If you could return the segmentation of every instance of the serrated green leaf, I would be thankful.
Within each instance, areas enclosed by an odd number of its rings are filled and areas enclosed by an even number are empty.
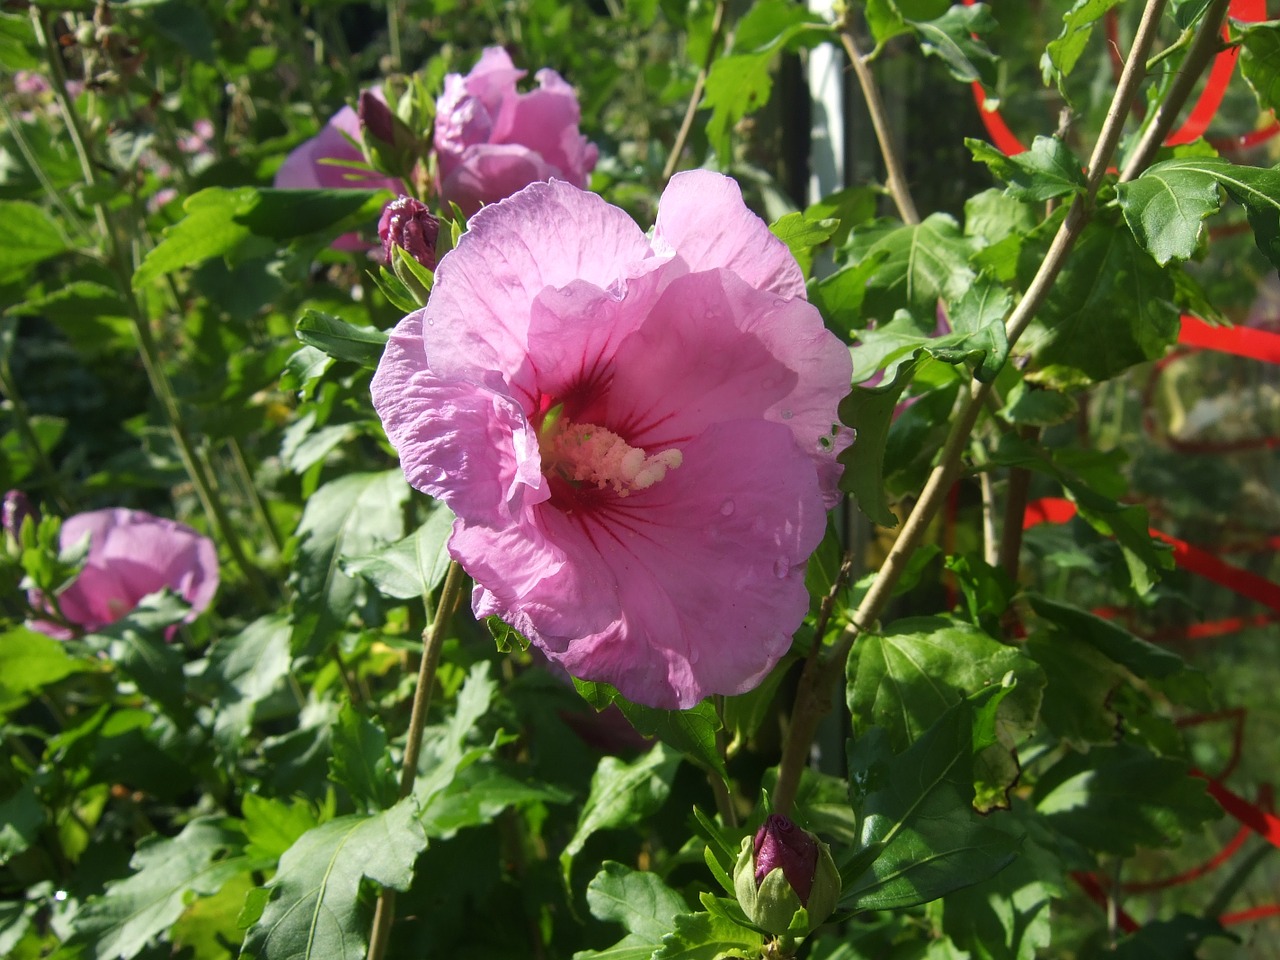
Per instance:
[[[299,597],[299,606],[316,619],[312,645],[323,641],[325,633],[344,622],[358,604],[362,584],[341,570],[339,560],[345,556],[362,556],[403,536],[403,506],[410,492],[399,469],[384,472],[347,474],[322,486],[307,501],[298,529],[298,556],[292,580]]]
[[[999,741],[976,759],[977,806],[983,811],[1005,803],[1005,792],[1016,782],[1020,771],[1013,748],[1034,731],[1045,681],[1044,673],[1035,661],[968,624],[940,617],[917,617],[896,621],[878,634],[864,635],[855,646],[847,665],[847,703],[857,732],[875,726],[884,729],[895,752],[901,752],[918,739],[951,707],[968,695],[994,685],[998,687],[1007,673],[1013,673],[1018,682],[1013,691],[1002,699],[998,713]]]
[[[840,481],[840,488],[853,496],[861,512],[874,523],[891,528],[897,525],[897,517],[890,511],[884,490],[884,459],[889,430],[897,403],[910,381],[919,362],[919,355],[899,366],[892,381],[873,388],[855,388],[851,394],[840,402],[839,413],[841,421],[856,431],[855,441],[837,458],[845,466]]]
[[[743,958],[749,960],[760,957],[763,941],[761,934],[725,918],[707,913],[677,915],[674,919],[674,930],[663,938],[661,949],[653,955],[653,960],[722,960],[726,958]]]
[[[388,192],[351,189],[327,190],[280,190],[251,187],[229,188],[209,187],[189,197],[184,204],[185,218],[165,230],[162,240],[151,250],[135,272],[132,283],[136,291],[167,274],[220,256],[232,261],[250,254],[274,251],[282,243],[301,237],[334,236],[359,225],[374,223]]]
[[[386,333],[371,327],[361,327],[315,310],[305,310],[296,325],[295,332],[299,340],[324,352],[335,359],[355,363],[368,368],[376,368],[380,360],[388,338]]]
[[[382,595],[403,599],[428,597],[442,581],[451,559],[447,549],[447,542],[452,532],[453,514],[440,502],[433,507],[425,522],[408,536],[368,555],[344,559],[342,565],[346,573],[362,576],[375,586]]]
[[[655,737],[683,754],[693,762],[723,778],[727,776],[722,758],[716,743],[716,735],[722,726],[713,706],[705,701],[687,710],[663,710],[651,708],[629,701],[609,684],[584,681],[574,678],[575,686],[586,701],[598,712],[615,704],[638,732],[647,737]]]
[[[503,772],[493,764],[482,760],[460,771],[444,791],[436,795],[423,821],[428,837],[447,839],[462,829],[489,824],[506,809],[534,804],[565,804],[574,799],[573,794],[553,786],[525,778],[517,779]]]
[[[1161,356],[1176,341],[1180,316],[1172,304],[1173,286],[1169,277],[1136,242],[1130,233],[1096,220],[1087,225],[1039,313],[1018,344],[1017,353],[1030,356],[1035,365],[1034,378],[1054,385],[1106,380],[1136,364]]]
[[[385,731],[377,721],[360,713],[349,703],[344,703],[330,734],[332,752],[329,760],[330,780],[345,787],[362,812],[373,813],[390,807],[397,797],[398,783]]]
[[[713,111],[706,127],[707,137],[721,163],[728,165],[732,158],[731,131],[739,121],[768,102],[772,89],[771,65],[774,58],[773,51],[759,54],[730,54],[719,57],[714,61],[708,75],[701,107]]]
[[[258,619],[236,634],[217,638],[211,648],[202,679],[214,686],[214,735],[227,749],[232,749],[249,732],[256,706],[269,697],[288,674],[291,661],[289,649],[291,629],[286,614],[273,614]]]
[[[5,225],[0,234],[0,284],[21,279],[32,266],[70,249],[57,222],[39,206],[23,200],[0,200],[0,221]]]
[[[186,908],[189,896],[206,896],[215,893],[232,877],[268,866],[242,855],[243,836],[234,829],[233,820],[210,817],[193,820],[174,838],[151,837],[141,843],[131,861],[132,875],[110,884],[102,895],[92,900],[76,915],[71,942],[81,948],[83,960],[129,960],[169,929]]]
[[[994,30],[996,23],[987,4],[951,5],[941,15],[930,20],[909,20],[925,54],[940,58],[953,78],[964,83],[980,82],[989,88],[995,87],[997,58],[977,36]]]
[[[243,828],[247,842],[245,851],[249,856],[274,862],[280,858],[305,832],[319,825],[319,819],[306,799],[296,798],[287,803],[258,794],[248,793],[242,798]]]
[[[990,738],[982,732],[994,725],[994,713],[1009,688],[989,687],[976,696],[955,703],[902,754],[893,755],[884,731],[876,727],[848,745],[851,803],[861,817],[860,847],[879,850],[869,868],[843,891],[842,909],[894,909],[924,903],[994,875],[1013,858],[1018,838],[995,827],[993,818],[982,818],[973,810],[973,757],[975,749],[986,748]]]
[[[573,960],[621,960],[632,958],[648,960],[662,945],[662,938],[672,930],[676,916],[688,912],[688,906],[683,898],[653,873],[633,870],[619,863],[605,860],[600,871],[587,887],[587,901],[593,916],[600,920],[620,923],[628,932],[627,937],[603,951],[582,951],[574,954]]]
[[[416,802],[410,797],[386,811],[373,816],[345,815],[306,832],[282,857],[275,878],[266,886],[272,896],[247,936],[240,956],[246,960],[364,960],[370,917],[358,892],[365,877],[381,886],[403,891],[411,884],[415,862],[426,846],[426,837],[416,819]]]
[[[1118,186],[1118,199],[1126,221],[1136,238],[1158,263],[1165,265],[1172,259],[1187,260],[1196,252],[1203,230],[1203,220],[1220,209],[1221,201],[1216,178],[1200,170],[1187,170],[1156,164],[1136,179]]]
[[[771,232],[779,239],[783,241],[799,264],[805,276],[809,275],[812,265],[814,248],[828,241],[840,227],[839,221],[833,218],[811,219],[805,213],[794,211],[785,215],[770,225]]]
[[[68,654],[64,643],[21,626],[16,626],[0,635],[0,714],[5,714],[27,703],[33,695],[45,687],[75,673],[91,669],[91,665],[75,659]]]
[[[844,339],[849,339],[853,332],[863,326],[862,307],[869,279],[891,255],[889,250],[883,249],[865,255],[854,264],[843,268],[820,280],[809,280],[808,287],[808,298],[820,311],[828,328]],[[855,378],[859,380],[868,378],[875,370],[860,362],[855,352]]]
[[[1059,90],[1063,91],[1064,81],[1074,68],[1083,53],[1097,22],[1121,0],[1078,0],[1063,17],[1063,29],[1057,38],[1049,43],[1041,59],[1041,67],[1044,83],[1056,82]]]
[[[995,176],[1007,184],[1005,194],[1021,201],[1042,202],[1059,196],[1068,196],[1083,192],[1086,184],[1082,163],[1058,137],[1036,136],[1031,148],[1012,157],[982,141],[966,138],[965,142],[975,159],[985,164]]]
[[[47,774],[39,772],[25,780],[15,793],[0,802],[0,866],[4,865],[13,857],[23,852],[34,842],[39,831],[46,821],[45,811],[37,791],[46,784]]]
[[[1280,19],[1260,23],[1231,22],[1232,39],[1240,42],[1240,66],[1242,74],[1254,92],[1260,107],[1265,111],[1280,108]]]
[[[590,791],[581,813],[574,833],[561,855],[560,864],[567,883],[570,877],[573,859],[593,834],[599,830],[631,826],[656,812],[666,800],[680,760],[679,754],[667,751],[659,742],[648,752],[629,764],[615,757],[603,757],[592,779]]]
[[[864,313],[881,321],[894,316],[898,310],[906,310],[922,324],[935,318],[937,300],[951,303],[960,299],[973,281],[974,273],[968,262],[973,249],[972,241],[963,236],[955,220],[946,214],[932,214],[920,224],[904,226],[885,221],[854,233],[850,243],[850,252],[855,260],[885,251],[888,255],[869,280],[863,303]]]
[[[1205,791],[1204,780],[1190,776],[1185,760],[1157,756],[1126,741],[1111,745],[1093,745],[1087,753],[1069,753],[1042,774],[1032,796],[1037,809],[1053,829],[1092,850],[1132,857],[1139,847],[1176,846],[1186,832],[1223,815],[1220,807]]]

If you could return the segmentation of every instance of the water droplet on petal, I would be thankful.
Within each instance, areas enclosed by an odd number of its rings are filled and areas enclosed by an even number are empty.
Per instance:
[[[781,418],[784,420],[788,420],[792,419],[794,415],[793,411],[789,410],[783,410],[781,413]]]
[[[733,515],[735,508],[735,502],[731,499],[727,499],[721,504],[720,511],[721,515],[727,517]]]
[[[782,299],[774,299],[773,304],[774,308],[780,308],[786,306],[787,301]]]
[[[774,561],[773,569],[775,576],[779,579],[785,579],[788,575],[791,568],[789,557],[784,556]]]
[[[713,309],[708,308],[704,313],[704,318],[709,321],[717,319],[719,315],[717,311]]]

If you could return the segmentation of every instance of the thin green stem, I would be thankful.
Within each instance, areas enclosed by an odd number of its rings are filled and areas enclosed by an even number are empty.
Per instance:
[[[424,633],[424,647],[412,707],[399,788],[399,796],[403,799],[411,794],[417,775],[426,718],[433,692],[435,675],[447,627],[462,597],[466,577],[457,561],[450,563],[437,607],[430,625]],[[380,891],[375,908],[367,960],[382,960],[387,949],[395,907],[395,890],[385,887]]]
[[[63,195],[52,182],[43,166],[38,160],[21,127],[5,102],[0,97],[0,118],[4,121],[5,129],[13,138],[28,168],[40,183],[43,190],[50,200],[61,212],[65,221],[83,238],[91,238],[91,234],[78,216],[67,203]]]
[[[688,137],[701,101],[711,66],[717,54],[723,35],[727,4],[727,0],[717,0],[713,14],[712,31],[704,61],[699,70],[685,114],[662,173],[663,181],[669,180],[675,172]]]
[[[777,812],[789,814],[821,718],[830,708],[835,678],[844,675],[844,661],[860,633],[873,626],[882,614],[914,552],[923,543],[925,535],[961,469],[961,456],[993,385],[989,383],[974,383],[957,408],[939,459],[897,539],[830,657],[814,656],[806,664],[797,692],[797,699],[779,767],[779,777],[774,800]],[[1166,0],[1149,0],[1089,164],[1086,194],[1075,199],[1032,281],[1006,322],[1006,335],[1012,348],[1046,299],[1079,233],[1083,230],[1101,178],[1118,142],[1123,121],[1130,109]]]

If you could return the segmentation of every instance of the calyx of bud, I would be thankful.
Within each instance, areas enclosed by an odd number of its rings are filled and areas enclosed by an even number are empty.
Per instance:
[[[841,880],[828,846],[784,816],[775,814],[767,818],[754,837],[744,838],[734,872],[735,891],[740,905],[754,924],[771,934],[803,937],[824,921],[834,910],[841,894]]]

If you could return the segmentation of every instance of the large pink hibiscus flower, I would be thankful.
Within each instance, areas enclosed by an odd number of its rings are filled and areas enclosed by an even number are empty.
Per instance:
[[[836,423],[836,407],[851,383],[851,356],[804,297],[803,275],[786,248],[744,204],[734,180],[697,170],[676,176],[663,194],[651,239],[621,210],[564,182],[536,183],[475,215],[456,248],[441,260],[429,304],[396,326],[373,381],[373,400],[411,485],[445,501],[457,516],[448,549],[476,582],[472,605],[477,615],[499,615],[577,677],[611,683],[632,700],[660,708],[688,708],[705,696],[751,690],[784,654],[807,608],[805,561],[820,541],[840,470],[835,456],[850,438]]]

